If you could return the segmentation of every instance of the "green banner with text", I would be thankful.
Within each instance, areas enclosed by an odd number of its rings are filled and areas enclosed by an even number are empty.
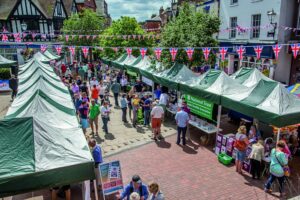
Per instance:
[[[214,104],[210,102],[197,97],[195,97],[191,95],[185,95],[185,100],[192,113],[210,120],[212,120],[213,110]]]

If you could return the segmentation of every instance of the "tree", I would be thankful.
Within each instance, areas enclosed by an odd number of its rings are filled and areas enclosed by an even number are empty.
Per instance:
[[[213,38],[213,34],[219,32],[220,21],[218,17],[213,15],[208,14],[201,12],[196,12],[194,8],[190,5],[188,3],[184,3],[180,9],[178,17],[177,17],[167,24],[163,31],[161,35],[161,47],[208,47],[217,46],[218,44],[217,40]],[[193,58],[192,62],[189,62],[185,51],[186,50],[182,49],[177,52],[176,61],[182,63],[189,64],[192,66],[201,64],[205,62],[203,54],[200,49],[195,49]],[[162,57],[163,61],[166,66],[171,66],[170,62],[171,58],[169,51],[165,50],[164,49]],[[209,61],[208,63],[212,64],[215,59],[215,55],[211,53],[209,57]]]
[[[91,36],[88,40],[85,36],[79,39],[79,35],[97,35],[97,36],[101,33],[104,28],[104,19],[100,17],[97,16],[95,12],[94,12],[89,9],[84,9],[82,13],[72,15],[69,19],[64,21],[63,29],[63,33],[66,35],[76,35],[75,39],[69,38],[69,39],[68,43],[63,37],[63,39],[67,45],[89,46],[93,46],[93,44],[97,44],[99,41],[98,36],[95,41]]]
[[[115,58],[119,56],[123,53],[125,52],[123,48],[119,50],[120,51],[116,54],[111,48],[105,48],[106,47],[151,47],[154,45],[154,41],[152,38],[148,40],[148,37],[138,39],[137,35],[145,35],[145,32],[135,18],[127,17],[121,17],[121,18],[115,21],[113,21],[112,25],[103,32],[103,36],[100,42],[100,47],[104,47],[104,51],[102,53],[101,51],[101,56],[107,56],[110,58]],[[136,56],[140,55],[138,48],[134,48],[132,53],[135,57]],[[122,36],[125,35],[131,35],[131,36],[135,35],[137,39],[130,38],[132,39],[124,39]],[[148,52],[152,50],[148,48]],[[111,39],[111,36],[113,36],[113,39]]]

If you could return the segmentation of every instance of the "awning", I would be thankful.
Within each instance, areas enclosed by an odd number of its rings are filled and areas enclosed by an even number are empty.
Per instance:
[[[0,55],[0,68],[7,68],[15,64],[17,64],[17,62],[12,60],[7,59],[4,57]]]

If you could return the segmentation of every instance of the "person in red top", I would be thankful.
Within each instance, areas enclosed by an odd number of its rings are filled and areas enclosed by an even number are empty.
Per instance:
[[[64,76],[66,72],[67,68],[65,64],[62,64],[61,66],[61,70],[62,76]]]
[[[91,90],[91,97],[93,100],[94,98],[96,103],[97,103],[99,95],[99,90],[96,85],[93,85],[92,89]]]

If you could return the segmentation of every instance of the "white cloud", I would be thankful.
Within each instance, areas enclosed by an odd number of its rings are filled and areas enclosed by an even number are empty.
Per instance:
[[[113,19],[117,19],[121,17],[122,16],[127,16],[134,17],[139,21],[145,21],[145,20],[150,18],[152,14],[158,14],[159,10],[160,7],[163,6],[165,10],[165,8],[170,7],[171,3],[170,4],[170,0],[106,0],[106,1],[108,5],[108,11],[111,16]]]

